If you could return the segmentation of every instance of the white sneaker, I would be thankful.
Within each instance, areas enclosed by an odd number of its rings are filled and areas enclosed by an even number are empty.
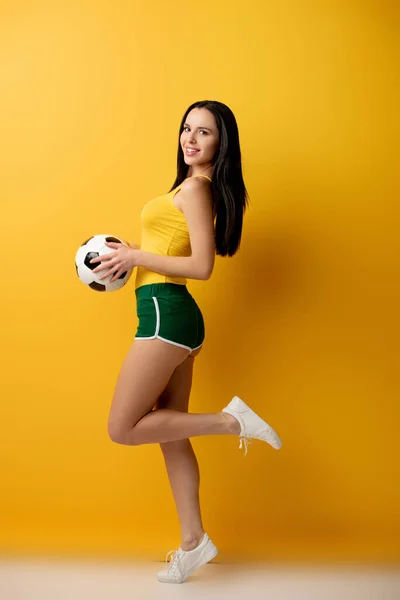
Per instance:
[[[167,554],[166,561],[168,565],[168,557],[172,554],[168,569],[161,571],[157,574],[158,581],[165,583],[183,583],[194,571],[214,558],[218,554],[218,550],[205,532],[201,543],[196,548],[190,551],[185,551],[180,548],[176,551],[172,551]]]
[[[228,405],[221,411],[235,417],[239,422],[241,426],[239,450],[242,448],[242,442],[244,442],[245,448],[245,456],[247,453],[247,444],[251,443],[251,438],[261,440],[266,442],[276,449],[281,449],[282,443],[277,433],[248,406],[239,397],[235,396]]]

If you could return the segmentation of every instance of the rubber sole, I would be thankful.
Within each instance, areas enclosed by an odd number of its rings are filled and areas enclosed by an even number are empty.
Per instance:
[[[218,554],[218,550],[216,546],[211,542],[212,546],[209,548],[205,548],[204,552],[194,564],[189,571],[186,572],[184,579],[180,580],[176,580],[167,576],[167,574],[164,579],[163,576],[157,575],[158,582],[165,583],[180,584],[184,582],[192,575],[194,571],[212,560]]]

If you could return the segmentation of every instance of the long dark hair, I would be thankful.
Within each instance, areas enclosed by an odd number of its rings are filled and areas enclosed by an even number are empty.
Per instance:
[[[182,119],[179,130],[177,162],[177,175],[170,192],[186,179],[189,166],[185,163],[180,138],[187,115],[193,108],[206,108],[214,115],[220,136],[220,146],[214,156],[213,163],[214,167],[212,179],[213,208],[216,219],[215,226],[215,234],[216,254],[222,256],[233,256],[239,248],[242,234],[243,220],[244,213],[249,202],[248,195],[243,179],[241,161],[238,126],[234,115],[229,107],[218,101],[205,100],[193,103],[186,111]]]

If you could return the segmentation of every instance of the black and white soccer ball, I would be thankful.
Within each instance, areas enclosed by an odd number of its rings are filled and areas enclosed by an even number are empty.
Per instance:
[[[82,243],[77,252],[75,258],[75,264],[77,275],[82,282],[90,288],[96,291],[107,292],[115,291],[123,287],[129,279],[132,273],[133,269],[122,274],[118,279],[111,283],[110,282],[112,275],[100,280],[98,277],[104,275],[105,271],[103,270],[94,273],[93,270],[102,263],[98,262],[90,263],[90,259],[116,251],[114,249],[106,246],[104,242],[110,242],[123,243],[123,240],[115,236],[98,234],[93,236]]]

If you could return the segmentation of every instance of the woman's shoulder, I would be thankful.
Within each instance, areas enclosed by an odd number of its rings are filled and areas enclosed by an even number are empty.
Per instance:
[[[206,188],[206,189],[210,187],[211,185],[211,181],[205,177],[204,177],[196,176],[198,177],[193,177],[185,179],[180,185],[181,186],[181,190],[185,189],[190,190],[194,190]]]

